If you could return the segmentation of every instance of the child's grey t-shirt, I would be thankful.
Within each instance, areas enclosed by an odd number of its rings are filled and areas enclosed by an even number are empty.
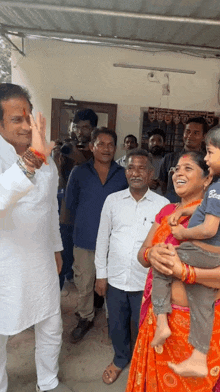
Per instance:
[[[204,222],[206,213],[207,214],[213,215],[215,216],[220,217],[220,178],[217,179],[217,180],[210,185],[207,191],[201,204],[196,210],[192,216],[189,222],[188,227],[189,228],[197,226]],[[207,239],[204,239],[201,241],[214,246],[220,246],[220,225],[215,236],[211,238]]]

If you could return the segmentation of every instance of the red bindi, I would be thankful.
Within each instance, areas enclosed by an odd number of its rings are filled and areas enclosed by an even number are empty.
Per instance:
[[[187,158],[189,156],[187,155],[183,155],[182,158]]]
[[[26,117],[26,112],[24,107],[23,112],[23,116]]]

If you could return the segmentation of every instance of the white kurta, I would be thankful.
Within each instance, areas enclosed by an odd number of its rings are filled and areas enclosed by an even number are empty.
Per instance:
[[[54,252],[62,250],[62,243],[59,230],[58,205],[56,196],[57,194],[58,176],[56,167],[52,159],[49,159],[49,165],[43,165],[36,173],[33,179],[29,180],[16,164],[18,157],[13,146],[8,143],[0,135],[0,334],[7,335],[15,334],[59,312],[60,306],[60,298],[59,281],[55,261]]]

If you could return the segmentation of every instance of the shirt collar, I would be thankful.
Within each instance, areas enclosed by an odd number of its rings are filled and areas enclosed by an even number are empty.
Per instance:
[[[94,169],[94,159],[93,157],[89,159],[86,163],[91,167]],[[111,170],[113,166],[114,169],[118,167],[117,163],[113,160],[111,161],[110,170]]]
[[[139,201],[140,202],[142,200],[146,199],[150,201],[153,201],[154,200],[153,195],[154,197],[154,193],[148,188],[147,192],[144,195]],[[124,198],[129,198],[129,197],[135,200],[132,195],[129,188],[127,188],[124,192],[123,198],[126,199]]]

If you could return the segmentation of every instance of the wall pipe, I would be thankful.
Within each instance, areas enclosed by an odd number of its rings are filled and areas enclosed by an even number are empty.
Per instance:
[[[197,71],[185,70],[178,69],[166,68],[159,67],[145,66],[134,65],[126,64],[114,63],[113,66],[116,67],[124,68],[137,69],[151,70],[155,71],[168,72],[182,73],[187,74],[195,74],[196,72]]]

